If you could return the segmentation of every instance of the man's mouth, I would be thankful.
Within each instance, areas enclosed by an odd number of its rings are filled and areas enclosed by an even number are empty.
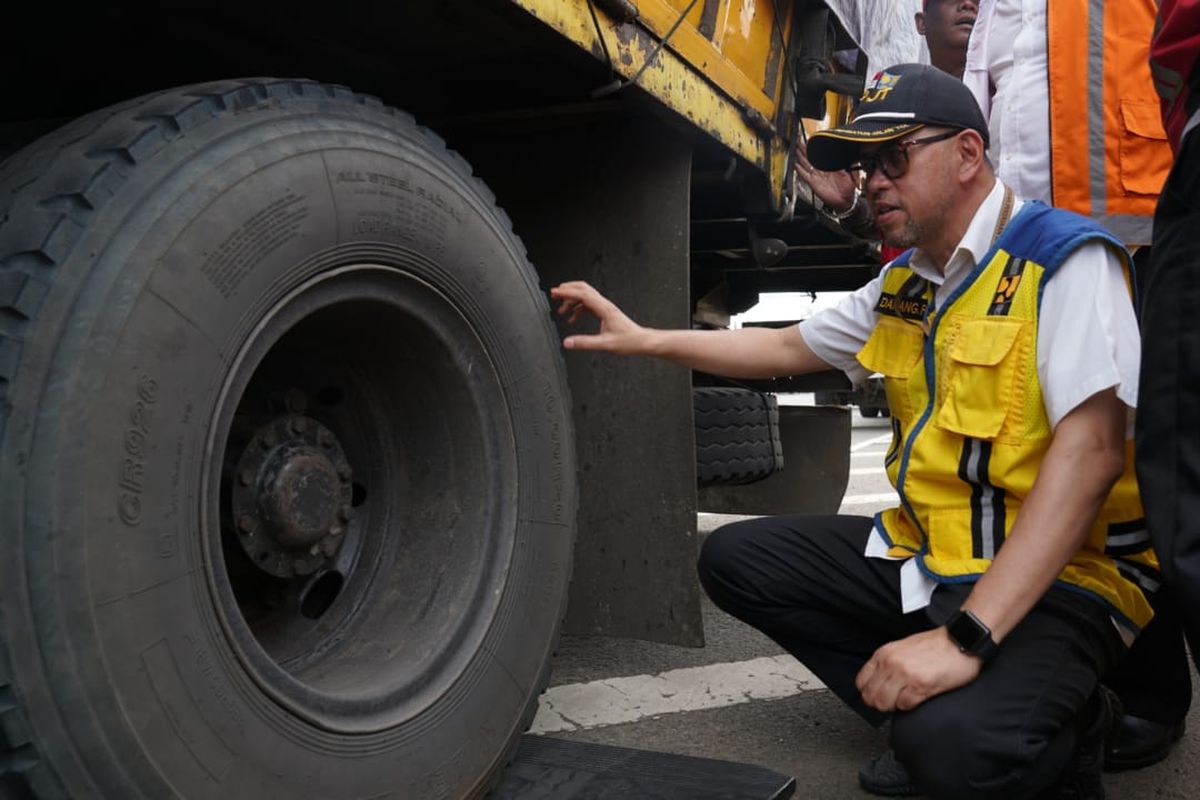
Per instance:
[[[875,203],[875,212],[876,220],[880,222],[886,221],[883,219],[893,212],[898,211],[898,207],[885,203]]]
[[[974,15],[964,15],[955,19],[954,24],[957,27],[963,27],[968,29],[972,28],[976,19]]]

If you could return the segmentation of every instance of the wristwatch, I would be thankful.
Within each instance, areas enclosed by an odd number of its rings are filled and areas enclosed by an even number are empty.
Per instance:
[[[982,661],[986,662],[992,658],[998,650],[998,646],[992,638],[990,629],[970,611],[960,609],[950,618],[946,624],[947,631],[950,637],[959,647],[962,652],[979,657]]]
[[[861,194],[860,190],[856,188],[854,192],[851,205],[843,211],[838,211],[830,207],[829,210],[831,217],[835,220],[840,222],[852,216],[859,209],[861,198]]]

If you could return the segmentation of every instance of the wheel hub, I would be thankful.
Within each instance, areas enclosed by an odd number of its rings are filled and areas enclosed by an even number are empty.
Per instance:
[[[279,418],[257,430],[239,460],[231,504],[241,545],[256,567],[277,577],[286,578],[310,574],[337,551],[352,514],[352,470],[334,433],[313,419],[296,413]]]

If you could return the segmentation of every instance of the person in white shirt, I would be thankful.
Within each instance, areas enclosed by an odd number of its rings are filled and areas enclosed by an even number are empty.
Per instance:
[[[989,148],[998,176],[1021,197],[1051,202],[1050,151],[1046,0],[979,0],[975,25],[967,45],[963,80],[978,102],[988,124],[990,143]]]
[[[1114,708],[1098,680],[1152,613],[1140,588],[1106,551],[1106,540],[1118,534],[1127,545],[1149,537],[1131,524],[1140,513],[1126,436],[1137,385],[1139,342],[1126,284],[1127,256],[1114,239],[1082,217],[1016,201],[986,161],[987,128],[970,94],[959,81],[927,65],[891,66],[870,84],[852,123],[814,136],[808,151],[817,168],[859,170],[885,242],[914,250],[835,308],[790,329],[658,330],[641,327],[585,282],[567,282],[550,291],[569,321],[595,315],[600,332],[566,337],[567,350],[654,356],[712,374],[746,378],[791,375],[839,366],[854,378],[878,367],[887,377],[897,431],[887,464],[903,503],[876,517],[766,517],[725,526],[707,538],[698,564],[702,584],[718,606],[766,632],[814,671],[838,697],[873,724],[892,717],[891,744],[921,790],[933,798],[1103,797],[1099,763]],[[998,392],[1018,375],[1022,390]]]

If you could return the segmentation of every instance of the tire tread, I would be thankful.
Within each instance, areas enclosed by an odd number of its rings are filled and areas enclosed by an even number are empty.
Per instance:
[[[697,482],[700,487],[729,484],[742,484],[762,479],[783,468],[783,456],[779,428],[778,400],[774,395],[736,388],[720,387],[702,387],[693,391],[697,465]]]

